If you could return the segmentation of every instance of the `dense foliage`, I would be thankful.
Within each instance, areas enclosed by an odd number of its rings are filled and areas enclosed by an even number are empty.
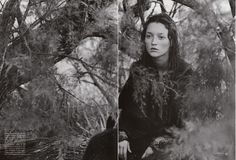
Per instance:
[[[141,53],[140,33],[146,17],[154,13],[153,6],[158,7],[162,0],[158,0],[152,4],[142,0],[135,1],[93,0],[5,0],[0,3],[0,109],[1,144],[8,146],[4,141],[9,133],[26,133],[25,152],[29,155],[21,156],[12,156],[4,155],[4,150],[0,147],[0,158],[7,159],[56,159],[60,160],[67,159],[80,159],[87,144],[89,138],[105,129],[106,120],[110,114],[117,119],[117,97],[119,91],[128,77],[130,65],[133,61],[138,59]],[[217,8],[212,7],[209,2],[218,4],[220,2],[207,0],[208,4],[199,0],[189,1],[174,0],[171,10],[165,9],[165,1],[159,12],[165,11],[176,20],[179,32],[181,51],[181,56],[192,65],[195,72],[185,98],[185,106],[183,110],[187,123],[191,123],[195,125],[193,132],[175,129],[171,131],[184,140],[170,147],[174,157],[189,157],[197,159],[212,158],[214,154],[230,159],[233,154],[232,148],[234,140],[234,67],[234,31],[232,14],[231,16],[217,14]],[[17,140],[11,142],[16,144]],[[210,137],[214,134],[215,138]]]
[[[105,127],[107,119],[109,115],[116,117],[116,73],[116,48],[117,44],[116,39],[116,18],[114,17],[115,3],[112,1],[91,1],[83,0],[79,1],[71,0],[40,1],[36,0],[24,1],[8,0],[1,5],[0,22],[1,45],[0,49],[1,53],[0,103],[1,113],[2,143],[6,146],[10,144],[5,144],[4,141],[9,133],[29,133],[24,140],[26,144],[24,152],[29,156],[19,156],[3,155],[7,152],[2,152],[1,157],[17,159],[23,158],[44,159],[80,159],[85,148],[88,140],[94,134],[102,131]],[[100,39],[98,47],[95,47],[93,56],[87,57],[79,52],[86,52],[85,46],[91,40],[96,37]],[[72,66],[73,70],[59,73],[59,70],[64,68],[64,64]],[[18,140],[14,140],[12,145],[16,145]],[[82,50],[77,50],[78,46],[81,46]]]

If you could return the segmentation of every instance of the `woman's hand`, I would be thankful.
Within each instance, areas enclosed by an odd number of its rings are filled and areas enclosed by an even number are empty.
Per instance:
[[[145,151],[143,155],[142,154],[142,159],[143,159],[149,156],[154,153],[153,149],[150,147],[148,147]]]
[[[126,160],[127,160],[127,151],[131,153],[131,151],[129,143],[127,140],[124,140],[118,143],[118,154],[121,159]]]

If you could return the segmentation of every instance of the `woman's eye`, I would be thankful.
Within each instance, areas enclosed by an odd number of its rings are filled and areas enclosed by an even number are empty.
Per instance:
[[[164,36],[160,36],[157,38],[161,39],[165,39],[165,37]]]
[[[146,35],[146,38],[151,38],[151,35]]]

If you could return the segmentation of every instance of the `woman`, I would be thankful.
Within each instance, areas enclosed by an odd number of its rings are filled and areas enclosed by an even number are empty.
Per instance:
[[[181,110],[180,112],[181,101],[186,85],[191,74],[191,68],[182,60],[178,57],[179,47],[176,26],[173,20],[166,14],[157,14],[148,19],[144,26],[141,38],[144,45],[143,53],[140,59],[131,65],[129,77],[122,90],[119,97],[119,107],[121,110],[119,121],[119,133],[118,154],[121,159],[143,159],[153,154],[161,139],[165,141],[169,140],[171,136],[166,130],[171,127],[182,127]]]

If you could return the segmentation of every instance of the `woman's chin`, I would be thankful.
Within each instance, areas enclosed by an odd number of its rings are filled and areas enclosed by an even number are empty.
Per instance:
[[[162,54],[155,52],[150,52],[149,55],[154,58],[158,58],[158,57],[162,56]]]

